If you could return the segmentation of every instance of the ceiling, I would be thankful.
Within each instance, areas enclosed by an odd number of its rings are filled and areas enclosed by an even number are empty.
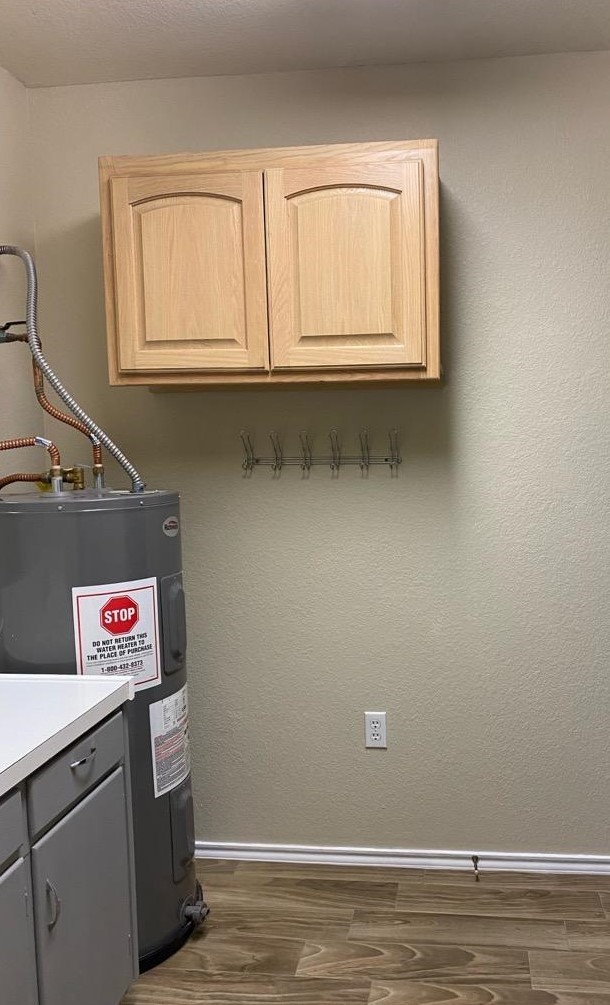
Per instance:
[[[30,87],[140,79],[251,73],[316,68],[481,58],[552,52],[610,49],[610,0],[0,0],[0,65]]]

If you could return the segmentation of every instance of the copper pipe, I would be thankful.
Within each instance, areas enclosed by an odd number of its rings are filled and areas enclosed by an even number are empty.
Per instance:
[[[0,490],[13,483],[20,482],[40,482],[44,481],[46,476],[41,473],[37,474],[21,473],[11,474],[0,479]]]
[[[19,438],[7,440],[0,440],[0,451],[5,450],[19,449],[24,447],[45,446],[48,451],[51,461],[51,465],[58,468],[61,464],[59,451],[55,444],[50,441],[35,437],[23,438]]]
[[[42,408],[55,419],[68,425],[82,433],[90,439],[92,439],[86,427],[76,418],[63,412],[50,403],[47,398],[44,389],[44,377],[35,360],[32,361],[33,368],[34,386],[37,399]],[[100,444],[93,443],[93,463],[98,466],[102,464],[102,450]]]
[[[92,440],[91,436],[85,425],[74,417],[63,412],[51,403],[46,396],[44,388],[44,375],[33,358],[32,362],[35,393],[38,401],[42,408],[55,419],[77,430]],[[92,442],[93,464],[99,470],[102,465],[102,449],[99,443]],[[8,341],[28,343],[27,333],[10,333],[6,340]]]

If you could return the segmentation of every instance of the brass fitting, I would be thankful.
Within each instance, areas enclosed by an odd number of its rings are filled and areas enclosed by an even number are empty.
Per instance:
[[[105,471],[103,463],[94,463],[92,467],[92,471],[94,483],[94,487],[97,489],[102,489],[104,486],[104,475]]]
[[[56,493],[61,493],[63,484],[63,469],[58,463],[51,466],[49,471],[51,490]]]
[[[70,468],[63,468],[62,473],[63,481],[67,484],[71,484],[74,490],[85,490],[85,474],[83,466],[74,466]]]

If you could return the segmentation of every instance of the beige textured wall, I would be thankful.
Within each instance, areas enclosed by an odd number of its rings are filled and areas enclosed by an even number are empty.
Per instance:
[[[51,359],[143,469],[151,485],[181,489],[184,505],[184,566],[189,591],[190,675],[198,837],[211,840],[598,853],[608,852],[610,677],[608,673],[609,464],[608,419],[609,358],[608,285],[610,142],[610,54],[584,54],[403,67],[71,87],[32,91],[38,256],[42,286],[42,326]],[[146,390],[107,388],[96,165],[97,155],[429,136],[441,141],[443,320],[447,382],[443,389],[150,395]],[[365,481],[351,468],[334,481],[320,468],[306,482],[290,469],[275,481],[263,470],[243,481],[238,431],[246,425],[262,448],[269,427],[290,438],[307,425],[321,442],[335,423],[348,443],[365,423],[379,442],[393,423],[401,428],[404,462],[398,480],[378,468]],[[370,707],[388,711],[390,745],[387,753],[363,751],[362,712]]]
[[[28,102],[26,89],[7,72],[0,68],[0,243],[13,243],[33,250],[33,215],[28,174]],[[0,346],[0,439],[42,433],[44,423],[35,406],[30,374],[31,368],[26,348],[18,345]],[[16,258],[2,257],[0,261],[0,322],[24,317],[25,289],[23,266]],[[16,470],[37,470],[41,462],[46,467],[46,454],[28,450],[16,452],[0,452],[0,476]]]

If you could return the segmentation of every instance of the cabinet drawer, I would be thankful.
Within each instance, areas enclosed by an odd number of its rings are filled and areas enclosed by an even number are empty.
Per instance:
[[[124,755],[124,744],[122,712],[97,727],[59,755],[29,780],[27,797],[30,835],[32,839],[90,790],[108,771],[122,760]]]
[[[0,873],[5,864],[17,853],[24,840],[24,831],[21,795],[20,791],[15,791],[0,802]]]

